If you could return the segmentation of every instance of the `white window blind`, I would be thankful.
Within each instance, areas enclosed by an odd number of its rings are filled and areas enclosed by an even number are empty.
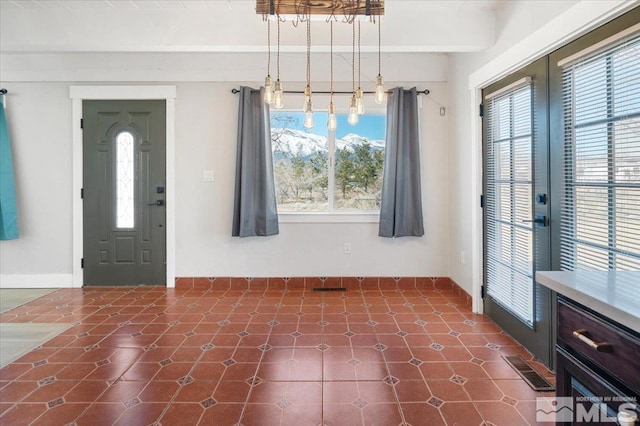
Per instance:
[[[518,85],[487,96],[486,107],[485,163],[486,167],[485,196],[485,225],[486,277],[487,293],[495,301],[525,323],[531,326],[533,321],[533,253],[532,202],[533,179],[532,172],[532,85],[528,78]]]
[[[563,87],[565,147],[564,151],[565,183],[561,211],[561,269],[566,270],[640,270],[640,34],[636,33],[592,55],[570,63],[563,70]]]

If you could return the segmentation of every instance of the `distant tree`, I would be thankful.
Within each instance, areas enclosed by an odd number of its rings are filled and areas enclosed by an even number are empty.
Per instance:
[[[371,145],[367,140],[364,143],[354,146],[354,164],[356,172],[356,181],[358,186],[366,192],[368,192],[370,186],[375,183],[377,176],[377,171],[374,156],[372,152]]]
[[[281,159],[275,162],[274,171],[274,178],[276,186],[276,194],[279,200],[279,204],[285,203],[290,197],[290,190],[292,189],[293,175],[290,161]]]
[[[283,112],[279,112],[271,115],[271,131],[272,151],[290,155],[287,148],[282,146],[282,137],[289,128],[299,128],[301,124],[300,117],[295,115],[295,114]]]
[[[312,173],[314,186],[319,187],[322,191],[323,198],[326,199],[327,195],[325,191],[328,187],[328,153],[318,150],[310,159],[310,165]]]
[[[293,176],[292,185],[293,193],[296,198],[300,198],[301,192],[303,190],[308,186],[305,177],[306,162],[299,151],[291,160],[292,170],[292,178]]]
[[[352,153],[345,147],[336,151],[336,164],[335,177],[337,185],[341,188],[343,198],[346,198],[347,190],[353,185],[355,177],[356,171],[354,163],[352,159]]]
[[[374,153],[374,164],[376,172],[375,190],[378,194],[382,187],[383,176],[384,168],[384,156],[385,158],[384,152],[380,150],[376,150]]]

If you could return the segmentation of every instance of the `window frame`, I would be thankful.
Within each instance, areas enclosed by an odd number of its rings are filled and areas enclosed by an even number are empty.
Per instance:
[[[379,223],[380,210],[335,210],[335,164],[336,152],[335,147],[336,131],[328,131],[328,164],[327,168],[328,176],[328,211],[303,212],[283,211],[278,210],[278,223]],[[287,108],[287,105],[297,105],[303,103],[303,95],[287,94],[285,101],[285,107],[281,109],[270,108],[270,119],[273,112],[301,112],[298,108]],[[377,105],[370,99],[365,99],[365,114],[381,115],[387,116],[386,105]],[[334,100],[337,115],[346,115],[348,111],[348,105],[349,95],[334,95]],[[329,95],[313,95],[314,111],[326,113],[329,102]],[[316,107],[323,106],[323,108]]]
[[[611,40],[618,38],[633,27],[637,25],[640,14],[640,9],[636,8],[560,48],[549,54],[549,62],[550,84],[549,91],[552,95],[550,99],[550,135],[551,139],[550,164],[551,198],[552,253],[553,251],[551,270],[557,271],[566,270],[566,264],[562,256],[563,245],[568,243],[563,236],[563,216],[564,212],[561,207],[567,190],[566,175],[567,148],[565,129],[567,124],[564,109],[563,86],[564,78],[563,71],[566,66],[580,58],[585,59],[604,52],[617,43]],[[611,210],[612,206],[608,204],[607,208]],[[607,174],[609,170],[609,164],[607,164]]]
[[[484,168],[485,223],[484,228],[485,275],[484,284],[492,302],[498,305],[526,327],[534,329],[536,312],[538,308],[535,302],[536,293],[534,276],[537,261],[534,257],[536,248],[534,223],[523,225],[522,221],[534,216],[533,195],[536,189],[535,170],[535,141],[534,100],[536,87],[531,77],[527,76],[491,93],[485,94],[483,102],[485,108],[484,123],[485,127]],[[518,144],[523,138],[528,140],[529,156],[528,170],[529,176],[525,178],[518,176]],[[518,243],[518,232],[528,232],[530,236],[528,270],[523,269],[518,262],[523,249]],[[504,162],[509,176],[503,176],[504,170],[500,168],[503,159],[501,149],[508,143],[508,162]],[[518,197],[517,188],[523,185],[528,185],[526,201],[530,204],[522,205],[523,199]],[[524,133],[516,131],[523,112],[528,112],[525,122],[528,130]],[[521,217],[517,207],[530,207],[529,211]],[[505,200],[501,187],[508,188],[508,194]],[[509,272],[508,279],[501,275],[501,271]],[[504,262],[503,257],[508,257],[509,262]],[[524,101],[517,99],[524,95]]]
[[[593,108],[596,101],[586,105],[579,105],[575,98],[579,88],[583,91],[586,85],[591,91],[595,85],[591,82],[578,88],[576,82],[580,68],[569,67],[564,71],[567,94],[564,101],[565,127],[565,163],[572,166],[565,171],[565,197],[560,206],[573,215],[561,223],[562,245],[560,254],[562,267],[569,270],[578,270],[591,269],[600,270],[606,266],[606,270],[618,270],[618,255],[638,258],[638,254],[619,247],[618,238],[617,216],[619,205],[616,192],[621,189],[635,189],[637,184],[620,181],[617,176],[616,165],[620,158],[617,153],[616,126],[619,122],[636,119],[640,115],[640,110],[629,113],[615,114],[614,103],[621,97],[628,94],[624,92],[618,93],[614,90],[615,76],[617,69],[614,62],[614,56],[632,40],[636,47],[640,42],[640,33],[636,33],[627,41],[621,41],[605,49],[601,53],[588,56],[578,63],[579,67],[604,64],[605,72],[603,86],[605,97],[604,117],[577,119],[576,115],[580,108]],[[585,144],[579,143],[577,133],[583,129],[592,129],[599,125],[605,125],[606,135],[602,138],[606,145],[606,180],[587,180],[579,177],[578,150],[585,148]],[[579,197],[577,192],[589,189],[597,189],[606,190],[606,245],[585,238],[580,236]],[[580,257],[580,249],[605,252],[607,264],[587,265],[591,261],[598,261],[595,254]],[[582,223],[583,228],[595,225],[594,220],[587,217],[587,221]]]

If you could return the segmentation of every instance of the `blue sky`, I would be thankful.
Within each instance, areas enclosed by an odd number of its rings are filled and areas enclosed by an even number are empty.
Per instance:
[[[346,114],[337,114],[338,126],[336,133],[337,138],[339,139],[350,133],[354,133],[368,138],[374,140],[385,140],[385,135],[386,117],[382,114],[372,114],[361,116],[357,124],[353,126],[348,123]],[[321,112],[314,112],[314,128],[309,132],[320,135],[328,136],[327,122],[328,115],[326,111]],[[271,111],[272,116],[276,114],[280,114],[288,116],[295,119],[295,122],[289,124],[290,128],[307,131],[303,126],[304,113],[293,111],[275,111]]]

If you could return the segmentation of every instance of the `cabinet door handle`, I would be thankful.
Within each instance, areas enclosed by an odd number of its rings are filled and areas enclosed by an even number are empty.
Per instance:
[[[573,331],[573,335],[580,340],[585,343],[598,352],[612,352],[612,347],[608,342],[602,342],[598,343],[593,340],[585,335],[589,331],[586,329],[578,329],[580,330]]]

